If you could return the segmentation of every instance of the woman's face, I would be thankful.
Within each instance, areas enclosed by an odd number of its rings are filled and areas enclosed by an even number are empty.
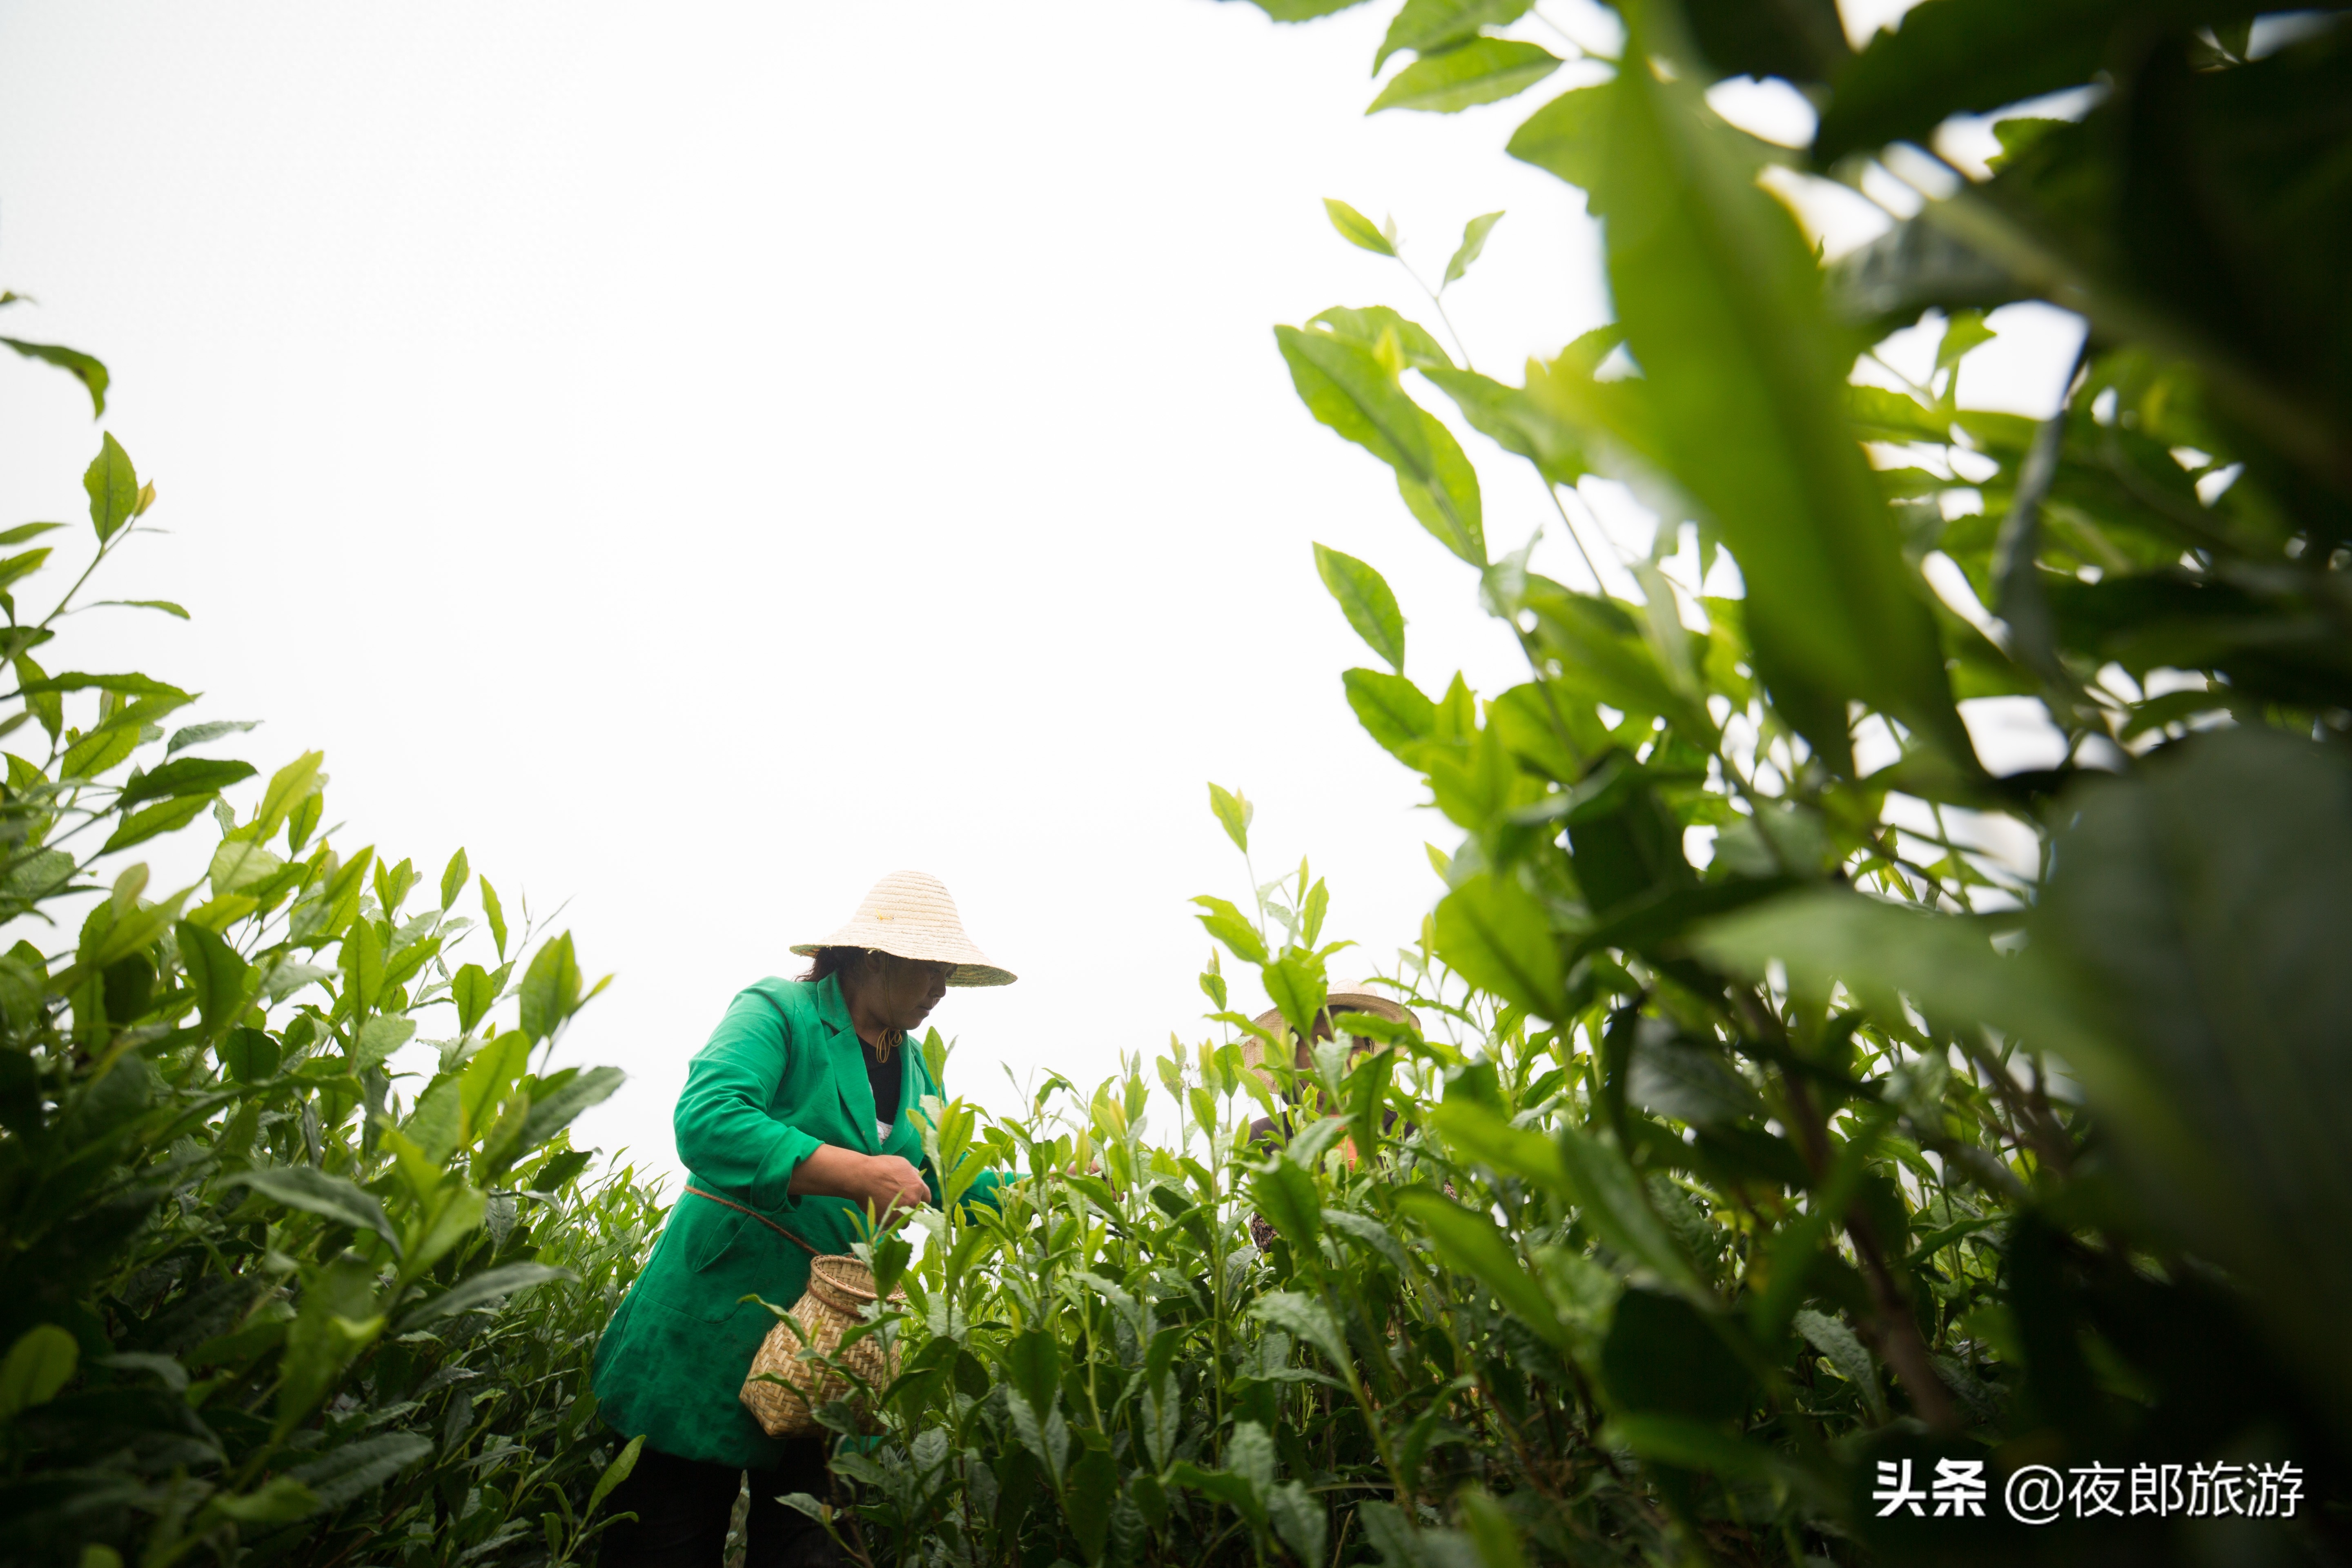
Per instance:
[[[876,953],[868,975],[872,989],[870,1006],[890,1027],[908,1032],[918,1029],[943,997],[954,965],[942,962],[910,960],[886,953]]]

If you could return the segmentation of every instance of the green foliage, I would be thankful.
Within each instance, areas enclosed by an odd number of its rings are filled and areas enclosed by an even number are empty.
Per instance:
[[[1372,568],[1318,544],[1318,574],[1386,669],[1346,672],[1349,704],[1461,833],[1435,911],[1388,978],[1433,1028],[1368,1030],[1298,1068],[1203,974],[1222,1036],[1153,1064],[1179,1120],[1147,1140],[1142,1062],[1041,1122],[941,1108],[939,1157],[1026,1170],[1000,1213],[929,1214],[878,1442],[837,1462],[836,1531],[872,1563],[1532,1563],[2203,1560],[2179,1523],[2138,1519],[2101,1538],[1883,1519],[1868,1495],[1879,1459],[1981,1458],[1995,1487],[2016,1464],[2300,1462],[2317,1493],[2282,1531],[2332,1539],[2352,1388],[2337,1320],[2351,1294],[2340,948],[2352,929],[2352,646],[2344,615],[2349,340],[2319,258],[2342,252],[2344,122],[2318,112],[2347,46],[2326,27],[2259,61],[2228,6],[2032,6],[1932,0],[1852,58],[1831,5],[1627,5],[1625,58],[1528,116],[1509,152],[1580,187],[1603,225],[1617,321],[1506,385],[1388,306],[1328,310],[1277,341],[1311,416],[1378,458],[1529,661],[1528,682],[1491,697],[1405,679],[1401,616]],[[2011,122],[1991,179],[1944,188],[1885,240],[1828,269],[1760,181],[1772,159],[1713,116],[1699,89],[1742,71],[1787,75],[1822,107],[1817,167],[1851,180],[1880,142],[2105,74],[2084,124]],[[1415,375],[1549,486],[1622,479],[1662,517],[1656,551],[1617,562],[1637,594],[1584,593],[1488,555],[1473,461],[1418,397]],[[2060,413],[2041,424],[1969,407],[1958,384],[1990,305],[2030,297],[2081,310],[2095,329]],[[1298,1027],[1327,994],[1320,889],[1304,867],[1241,900],[1197,899],[1203,927]],[[1482,101],[1525,7],[1407,0],[1375,63],[1412,51],[1382,103]],[[2059,767],[1996,778],[1978,758],[1958,704],[1990,695],[2038,700],[2067,748]],[[1889,391],[1873,343],[1937,310],[1945,325],[1927,380]],[[1997,616],[1962,616],[1928,583],[1929,559],[1948,563]],[[1350,243],[1404,261],[1395,231],[1331,205]],[[1696,567],[1737,566],[1733,596],[1704,594]],[[2305,229],[2277,227],[2287,190],[2305,192]],[[1443,284],[1456,282],[1486,236],[1475,223]],[[1239,797],[1212,790],[1238,848]]]
[[[1360,637],[1402,676],[1404,659],[1404,622],[1391,590],[1377,571],[1362,561],[1317,543],[1314,550],[1318,574]]]
[[[186,1559],[425,1563],[579,1561],[592,1546],[615,1439],[593,1419],[588,1356],[659,1224],[655,1194],[625,1169],[590,1182],[564,1128],[621,1081],[614,1069],[530,1068],[530,1044],[555,1038],[584,999],[570,940],[525,924],[523,973],[457,962],[475,922],[452,911],[467,873],[460,853],[433,910],[411,912],[414,870],[313,837],[326,781],[316,752],[280,767],[242,816],[222,795],[257,773],[249,763],[183,753],[254,727],[208,721],[166,734],[162,721],[195,699],[142,674],[47,673],[39,663],[91,575],[140,531],[155,493],[110,433],[85,475],[97,547],[88,572],[37,619],[7,600],[6,651],[19,679],[0,729],[19,738],[0,797],[0,914],[16,941],[0,959],[0,1524],[10,1562],[168,1564]],[[396,1068],[393,1055],[454,1001],[457,1026],[424,1074]],[[208,865],[202,881],[165,892],[132,849]],[[58,349],[37,355],[75,372],[100,400],[107,381],[98,362]],[[174,838],[217,821],[210,858]],[[501,1029],[489,1015],[512,997],[525,1026]],[[16,594],[39,574],[47,551],[10,575]]]
[[[1368,113],[1396,108],[1450,113],[1513,96],[1557,70],[1561,61],[1540,45],[1480,36],[1437,52],[1425,51],[1391,80],[1367,109]]]

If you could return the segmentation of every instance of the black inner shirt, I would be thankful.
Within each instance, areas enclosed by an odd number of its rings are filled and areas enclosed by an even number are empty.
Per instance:
[[[861,1039],[860,1043],[865,1058],[877,1120],[885,1123],[895,1122],[903,1087],[905,1045],[903,1041],[885,1058],[871,1045]]]

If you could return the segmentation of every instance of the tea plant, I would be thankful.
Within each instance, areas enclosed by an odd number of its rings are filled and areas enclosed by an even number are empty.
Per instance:
[[[310,1563],[578,1562],[593,1547],[602,1497],[632,1459],[593,1417],[587,1357],[660,1220],[656,1191],[625,1168],[592,1179],[566,1126],[620,1085],[618,1070],[553,1065],[562,1027],[587,998],[570,938],[509,917],[461,849],[430,889],[409,861],[330,841],[320,754],[305,753],[270,775],[250,811],[232,812],[221,795],[257,772],[213,750],[253,724],[185,719],[195,695],[139,673],[85,673],[91,637],[67,618],[99,570],[140,532],[156,495],[110,434],[85,476],[96,550],[45,615],[19,611],[57,546],[36,544],[0,562],[8,692],[0,733],[12,737],[0,811],[0,1553],[9,1562],[158,1567],[187,1559]],[[186,888],[156,887],[144,857],[216,824],[206,876]],[[78,374],[103,413],[104,366],[70,350],[5,341]],[[448,1030],[427,1073],[395,1071],[395,1057],[426,1024]],[[6,546],[28,545],[63,525],[34,521],[0,534]]]
[[[1410,681],[1395,596],[1370,563],[1318,546],[1319,574],[1384,668],[1348,671],[1346,700],[1463,835],[1423,941],[1391,978],[1451,1041],[1363,1023],[1373,1050],[1319,1047],[1311,1071],[1259,1081],[1228,1042],[1160,1059],[1185,1114],[1171,1141],[1146,1141],[1141,1064],[1073,1106],[1075,1132],[941,1110],[938,1159],[1025,1165],[1001,1214],[931,1215],[877,1444],[843,1456],[842,1534],[867,1562],[1447,1563],[1618,1559],[2183,1561],[2205,1550],[2161,1512],[2021,1528],[1998,1500],[2018,1466],[2200,1466],[2229,1479],[2231,1552],[2340,1534],[2352,1206],[2342,943],[2352,931],[2352,600],[2346,588],[2352,343],[2336,266],[2352,232],[2343,160],[2347,33],[2318,24],[2256,59],[2245,8],[1930,0],[1855,54],[1827,1],[1766,8],[1650,0],[1617,6],[1624,43],[1518,127],[1508,151],[1580,187],[1602,224],[1616,320],[1510,384],[1476,373],[1391,307],[1335,308],[1276,336],[1313,417],[1376,457],[1528,661],[1527,682],[1490,695]],[[1381,53],[1412,56],[1370,107],[1447,111],[1509,98],[1559,70],[1558,37],[1498,37],[1531,7],[1407,0]],[[2040,422],[1969,407],[1958,383],[1991,306],[2025,298],[2078,310],[2091,332],[2058,413]],[[1326,994],[1325,891],[1302,871],[1247,903],[1202,899],[1203,924],[1306,1035]],[[1549,579],[1488,545],[1479,469],[1414,385],[1539,476],[1599,592]],[[1868,190],[1900,175],[1924,204],[1879,242],[1825,269],[1770,187],[1826,177]],[[1702,89],[1741,73],[1790,79],[1821,110],[1811,153],[1788,154],[1723,123]],[[1991,175],[1976,180],[1925,150],[1938,121],[2098,79],[2082,121],[2008,120]],[[1958,704],[1989,695],[2037,700],[2065,744],[2059,766],[1996,777],[1979,759]],[[1885,1463],[1927,1479],[1946,1461],[1984,1465],[1990,1518],[1917,1518],[1871,1495]],[[1588,477],[1626,481],[1660,516],[1652,552],[1619,559],[1570,505]],[[1940,310],[1933,374],[1904,382],[1873,345]],[[1241,1131],[1287,1089],[1298,1133],[1271,1156]],[[1344,237],[1394,256],[1394,232],[1332,202]],[[1443,278],[1459,280],[1494,225],[1475,218]],[[1245,848],[1244,803],[1215,791],[1218,814]],[[1260,3],[1283,21],[1349,5]],[[1203,975],[1224,1030],[1252,1027]],[[2036,852],[1993,854],[2001,823]]]

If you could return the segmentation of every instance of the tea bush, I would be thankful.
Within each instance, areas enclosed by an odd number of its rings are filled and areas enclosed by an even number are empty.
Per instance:
[[[457,851],[432,888],[410,862],[330,841],[320,754],[306,753],[272,773],[250,811],[232,812],[221,796],[257,771],[216,751],[254,724],[188,719],[195,696],[143,674],[85,672],[91,637],[66,619],[100,568],[140,533],[155,494],[111,434],[84,476],[97,549],[44,616],[18,611],[57,546],[35,544],[0,563],[6,658],[15,679],[0,732],[12,738],[0,807],[0,917],[15,942],[0,958],[0,1558],[97,1568],[183,1561],[430,1563],[580,1561],[596,1534],[601,1495],[632,1459],[593,1417],[587,1357],[659,1223],[658,1193],[627,1168],[592,1176],[566,1126],[620,1085],[617,1069],[553,1065],[564,1024],[588,998],[570,939],[509,918],[496,890]],[[156,886],[146,859],[216,826],[205,877],[185,888]],[[78,374],[103,414],[105,367],[73,350],[5,341]],[[395,1057],[428,1021],[447,1031],[427,1072],[396,1072]],[[28,545],[63,525],[32,521],[0,534],[6,546]]]
[[[1528,664],[1526,682],[1494,694],[1409,680],[1396,598],[1369,563],[1318,545],[1322,579],[1382,666],[1346,673],[1352,709],[1462,835],[1423,937],[1388,978],[1444,1036],[1363,1025],[1376,1049],[1323,1047],[1271,1088],[1244,1069],[1221,973],[1203,974],[1224,1037],[1156,1062],[1185,1117],[1170,1138],[1143,1137],[1144,1067],[1070,1102],[1071,1131],[940,1110],[940,1168],[1006,1161],[1034,1173],[994,1215],[933,1215],[920,1259],[880,1247],[910,1298],[877,1441],[843,1453],[835,1526],[865,1562],[1520,1564],[1537,1561],[2200,1561],[2342,1549],[2352,1216],[2345,940],[2352,934],[2352,596],[2347,596],[2352,323],[2337,278],[2352,229],[2343,115],[2352,34],[2314,22],[2258,59],[2246,6],[1928,0],[1856,54],[1828,0],[1766,6],[1627,0],[1622,47],[1525,119],[1507,150],[1580,189],[1601,223],[1617,321],[1505,383],[1389,305],[1331,309],[1276,337],[1311,416],[1379,460]],[[1577,551],[1610,552],[1562,496],[1592,476],[1627,482],[1662,518],[1655,549],[1593,574],[1638,592],[1584,593],[1488,544],[1480,473],[1429,395],[1542,480]],[[1560,69],[1556,38],[1498,37],[1529,5],[1406,0],[1380,52],[1410,56],[1370,108],[1446,112],[1513,97]],[[1246,900],[1202,899],[1203,925],[1305,1034],[1327,994],[1326,890],[1305,868]],[[2030,298],[2064,305],[2090,325],[2061,409],[2042,422],[1969,406],[1958,383],[1992,306]],[[1903,178],[1918,189],[1884,239],[1826,268],[1773,191]],[[2037,701],[2065,744],[2058,766],[1996,776],[1980,762],[1958,703],[1989,696]],[[1820,110],[1814,146],[1790,153],[1725,124],[1703,89],[1750,73],[1794,81]],[[1976,179],[1926,149],[1946,117],[2086,86],[2081,121],[2004,120],[1996,167]],[[2032,1463],[2068,1472],[2077,1517],[2028,1529],[2002,1505],[2005,1478]],[[1885,1497],[1978,1464],[1986,1518]],[[2203,1521],[2122,1489],[2139,1466],[2204,1487]],[[1941,318],[1931,373],[1906,379],[1874,344]],[[1271,1155],[1242,1131],[1288,1092],[1298,1133]],[[1429,305],[1474,264],[1498,215],[1472,220]],[[1393,257],[1396,235],[1335,200],[1342,237]],[[1258,0],[1276,20],[1306,20],[1355,0]],[[1212,790],[1226,828],[1246,848],[1245,803]]]

